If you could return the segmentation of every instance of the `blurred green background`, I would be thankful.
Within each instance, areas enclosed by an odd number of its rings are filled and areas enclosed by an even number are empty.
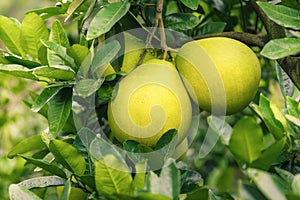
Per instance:
[[[3,200],[9,199],[8,194],[8,184],[17,183],[29,177],[32,171],[29,166],[24,166],[25,162],[22,158],[7,159],[6,154],[12,149],[12,147],[22,139],[40,132],[47,127],[47,121],[38,114],[32,112],[22,101],[24,99],[30,99],[28,89],[37,92],[41,89],[39,84],[10,76],[0,72],[0,199]],[[24,17],[24,13],[26,10],[33,9],[55,4],[55,1],[45,0],[0,0],[0,14],[18,19],[20,22]],[[0,49],[4,47],[0,44]]]

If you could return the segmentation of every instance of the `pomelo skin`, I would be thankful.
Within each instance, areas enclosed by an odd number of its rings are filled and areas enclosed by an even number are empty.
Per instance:
[[[180,48],[175,60],[176,66],[192,99],[198,104],[200,108],[217,115],[230,115],[241,111],[250,103],[255,96],[259,85],[261,74],[260,64],[254,52],[246,45],[236,40],[223,37],[215,37],[213,38],[208,38],[186,43]]]
[[[191,123],[192,111],[191,102],[178,73],[175,67],[172,63],[162,60],[154,59],[146,62],[130,72],[127,76],[122,79],[117,86],[116,94],[108,106],[108,119],[111,130],[117,140],[122,143],[127,140],[135,140],[147,146],[154,146],[164,133],[171,129],[178,129],[178,142],[181,142],[185,137]]]

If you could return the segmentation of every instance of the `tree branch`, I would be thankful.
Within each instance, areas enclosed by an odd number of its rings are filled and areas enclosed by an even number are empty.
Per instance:
[[[211,34],[194,37],[195,40],[212,37],[226,37],[238,40],[244,43],[249,46],[257,46],[261,48],[263,48],[267,41],[267,35],[263,33],[258,34],[254,34],[242,32],[220,32],[222,33]]]

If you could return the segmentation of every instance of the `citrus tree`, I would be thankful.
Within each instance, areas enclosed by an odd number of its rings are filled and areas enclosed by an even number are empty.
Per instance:
[[[53,6],[27,11],[21,21],[9,16],[0,15],[0,38],[5,47],[0,50],[0,72],[37,82],[42,92],[30,91],[30,99],[24,99],[25,104],[37,115],[41,115],[47,119],[48,125],[44,130],[24,139],[9,151],[8,158],[22,158],[32,169],[32,177],[17,183],[12,183],[7,189],[10,199],[184,199],[300,199],[300,164],[299,160],[300,116],[299,94],[300,84],[300,41],[299,37],[300,21],[300,5],[298,1],[280,1],[228,0],[224,1],[210,0],[163,0],[117,1],[77,0],[69,1],[57,0]]]

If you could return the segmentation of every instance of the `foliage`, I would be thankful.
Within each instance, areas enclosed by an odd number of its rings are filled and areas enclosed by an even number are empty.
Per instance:
[[[24,139],[8,153],[8,158],[23,159],[39,173],[32,172],[35,176],[9,186],[8,190],[11,199],[45,199],[60,196],[60,199],[69,199],[72,195],[72,188],[77,188],[90,199],[187,199],[300,199],[300,165],[299,158],[300,132],[299,75],[299,64],[291,66],[287,63],[299,62],[300,44],[299,37],[299,4],[283,1],[277,6],[270,2],[198,0],[163,1],[163,5],[162,16],[165,27],[179,32],[192,38],[219,36],[233,37],[252,46],[260,59],[263,71],[261,85],[257,95],[249,107],[237,114],[225,117],[213,116],[205,112],[201,112],[197,137],[191,145],[183,162],[169,159],[160,154],[156,154],[154,159],[161,161],[162,169],[153,171],[148,171],[150,161],[134,162],[136,158],[130,154],[123,156],[124,152],[145,153],[153,152],[176,137],[176,130],[171,130],[152,148],[133,141],[127,141],[123,144],[118,143],[110,132],[106,117],[107,104],[114,95],[112,87],[127,74],[120,71],[123,59],[124,49],[120,38],[105,41],[118,33],[136,28],[143,28],[147,35],[150,30],[145,27],[153,27],[157,18],[156,5],[162,1],[149,0],[131,1],[111,1],[81,0],[65,1],[57,0],[55,6],[27,11],[22,21],[0,15],[0,39],[6,48],[0,50],[0,72],[36,82],[42,87],[42,92],[30,92],[30,98],[24,99],[27,106],[47,119],[48,128],[43,131],[36,130],[35,135]],[[7,117],[5,113],[9,98],[1,98],[0,127],[5,127]],[[159,48],[153,48],[158,58],[166,56]],[[111,65],[115,72],[105,75],[104,71]],[[66,29],[67,25],[76,24],[77,31]],[[274,93],[274,82],[281,90],[282,94]],[[207,141],[212,135],[216,144],[212,146]],[[57,194],[55,189],[63,186],[62,194]],[[89,105],[92,101],[94,108],[85,108],[80,105]],[[269,23],[277,24],[274,29],[270,29]],[[159,40],[159,33],[152,39]]]

